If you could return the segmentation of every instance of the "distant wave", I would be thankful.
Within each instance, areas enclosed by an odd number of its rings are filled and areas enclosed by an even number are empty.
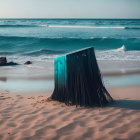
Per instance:
[[[10,24],[6,25],[0,25],[0,28],[13,27],[14,28],[18,27],[16,28],[21,27],[41,27],[56,28],[93,28],[106,29],[106,28],[109,29],[107,28],[114,29],[112,28],[117,29],[124,29],[128,27],[120,27],[122,26],[118,27],[115,27],[111,26],[113,27],[108,26],[110,27],[104,26],[86,26],[82,25],[84,26],[80,25],[46,25],[48,24],[44,25],[29,25],[15,24],[8,25]]]
[[[82,25],[84,26],[80,25],[48,25],[48,27],[53,28],[91,28],[104,29],[114,29],[112,28],[117,29],[125,29],[125,27],[117,26],[119,27],[111,26],[113,27],[109,26],[108,27],[106,26],[86,26]]]
[[[11,27],[15,28],[22,27],[39,27],[36,25],[19,25],[15,24],[17,25],[0,25],[0,28],[6,28]]]
[[[15,52],[7,51],[0,51],[0,55],[10,55],[15,54]]]
[[[92,46],[96,49],[94,50],[109,50],[116,49],[120,50],[124,49],[126,51],[140,51],[140,38],[108,38],[104,37],[100,38],[90,38],[86,39],[82,38],[47,38],[29,37],[9,36],[0,36],[0,54],[3,55],[11,55],[15,53],[26,55],[34,55],[53,54],[61,54],[83,48]],[[120,46],[123,46],[121,49]],[[13,52],[10,51],[12,50]]]
[[[59,55],[57,54],[62,54],[66,53],[66,50],[59,50],[45,49],[39,49],[41,50],[32,51],[24,53],[22,54],[25,55],[34,56],[43,55],[47,55],[45,54],[52,55],[57,55],[55,54]]]
[[[140,27],[132,27],[118,26],[86,26],[82,25],[84,26],[80,25],[42,25],[42,26],[46,27],[44,26],[52,28],[54,27],[55,28],[87,28],[100,29],[140,29]]]
[[[79,25],[51,25],[47,24],[37,25],[38,24],[34,25],[36,24],[31,25],[33,24],[28,25],[18,24],[11,24],[3,25],[5,24],[1,25],[0,24],[0,28],[7,28],[11,27],[16,28],[20,27],[24,28],[29,27],[41,27],[56,28],[85,28],[89,29],[87,28],[91,29],[89,28],[98,29],[140,29],[140,27],[132,27],[118,26],[93,26]]]
[[[125,29],[140,29],[140,27],[125,27]]]

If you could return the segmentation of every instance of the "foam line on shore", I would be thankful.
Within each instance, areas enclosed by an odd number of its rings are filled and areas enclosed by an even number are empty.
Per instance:
[[[132,71],[128,70],[130,71],[126,70],[128,71],[123,70],[122,71],[112,72],[103,72],[102,75],[105,76],[122,76],[127,75],[140,74],[140,70],[130,70]]]

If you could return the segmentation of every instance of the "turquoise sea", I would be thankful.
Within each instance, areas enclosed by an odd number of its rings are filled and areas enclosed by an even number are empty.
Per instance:
[[[111,72],[124,73],[132,71],[140,72],[140,19],[0,19],[0,56],[6,56],[9,61],[13,61],[22,64],[29,59],[34,64],[27,66],[22,65],[14,67],[0,67],[0,89],[6,89],[14,91],[18,85],[21,90],[22,90],[29,85],[28,91],[33,89],[39,85],[37,89],[41,89],[37,92],[44,91],[53,89],[53,61],[56,56],[62,55],[82,48],[91,47],[95,47],[95,52],[100,68],[103,73],[109,73]],[[121,86],[140,85],[140,77],[138,73],[128,78],[131,75],[123,77],[124,82],[122,83],[117,82],[117,78],[109,77],[104,77],[106,85],[110,87]],[[25,84],[27,86],[20,86]],[[41,80],[43,76],[44,80]]]

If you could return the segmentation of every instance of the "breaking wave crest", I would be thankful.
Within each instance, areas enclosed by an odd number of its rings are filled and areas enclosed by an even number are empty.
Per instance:
[[[140,29],[140,27],[136,26],[130,27],[132,26],[128,27],[130,26],[126,27],[128,26],[92,26],[86,25],[88,26],[84,25],[54,25],[44,24],[40,25],[34,24],[24,24],[26,25],[22,24],[2,24],[1,23],[0,28],[15,28],[22,27],[20,28],[34,27],[38,27],[53,28],[84,28],[89,29],[87,28],[92,29],[137,29],[135,30]]]

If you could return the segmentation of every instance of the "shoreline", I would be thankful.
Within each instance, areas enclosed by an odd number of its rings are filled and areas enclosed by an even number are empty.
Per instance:
[[[32,61],[32,64],[28,65],[9,66],[0,66],[0,72],[1,70],[0,76],[0,80],[6,78],[11,78],[9,79],[15,78],[15,80],[19,78],[19,79],[23,79],[25,78],[38,80],[39,79],[53,79],[54,73],[54,64],[53,59],[48,61],[37,61],[37,62]],[[122,76],[127,75],[140,74],[140,61],[132,60],[97,60],[99,68],[102,74],[102,76]],[[12,60],[12,61],[16,62],[13,60]]]
[[[89,108],[70,106],[66,106],[65,104],[55,101],[48,101],[47,99],[52,93],[23,94],[17,93],[13,93],[6,91],[0,91],[0,137],[1,140],[12,140],[10,139],[19,140],[23,140],[27,139],[32,140],[39,140],[37,139],[46,140],[54,140],[56,139],[69,140],[73,139],[74,140],[78,139],[83,140],[93,139],[97,140],[106,139],[110,140],[117,139],[131,139],[136,140],[140,139],[140,132],[139,134],[140,123],[138,123],[140,120],[140,86],[135,86],[131,87],[119,88],[108,89],[108,90],[112,97],[116,100],[116,104],[111,104],[105,107],[101,108],[102,107]]]
[[[29,74],[15,75],[0,76],[0,86],[1,84],[0,90],[7,90],[11,92],[16,92],[16,93],[20,92],[24,94],[25,93],[27,94],[33,92],[31,93],[44,92],[53,91],[54,87],[54,76],[51,71],[51,74],[46,72],[46,74],[44,74],[44,73],[40,75],[41,74],[33,75]],[[129,75],[125,74],[121,75],[122,74],[113,74],[111,73],[106,75],[104,72],[102,75],[102,80],[106,88],[116,88],[136,86],[140,86],[140,74],[138,74],[134,72],[135,73],[129,73]]]
[[[103,72],[102,75],[105,76],[124,76],[127,75],[125,76],[129,75],[140,74],[140,70],[121,70],[123,71],[110,72]]]
[[[43,71],[44,73],[35,74],[36,70],[35,73],[33,70],[33,73],[29,75],[29,74],[24,73],[22,76],[17,73],[17,75],[15,72],[13,77],[12,73],[12,71],[10,75],[4,76],[0,75],[0,81],[6,81],[6,79],[15,80],[20,80],[18,79],[23,80],[53,80],[54,78],[54,74],[53,72],[49,72],[49,74],[46,74],[48,71],[46,73]],[[122,70],[118,71],[120,70],[116,71],[103,71],[101,72],[102,76],[108,77],[117,76],[115,77],[120,76],[127,76],[131,75],[140,74],[140,70],[133,69],[131,70]],[[4,71],[3,69],[2,71]],[[29,71],[30,73],[30,70]]]

